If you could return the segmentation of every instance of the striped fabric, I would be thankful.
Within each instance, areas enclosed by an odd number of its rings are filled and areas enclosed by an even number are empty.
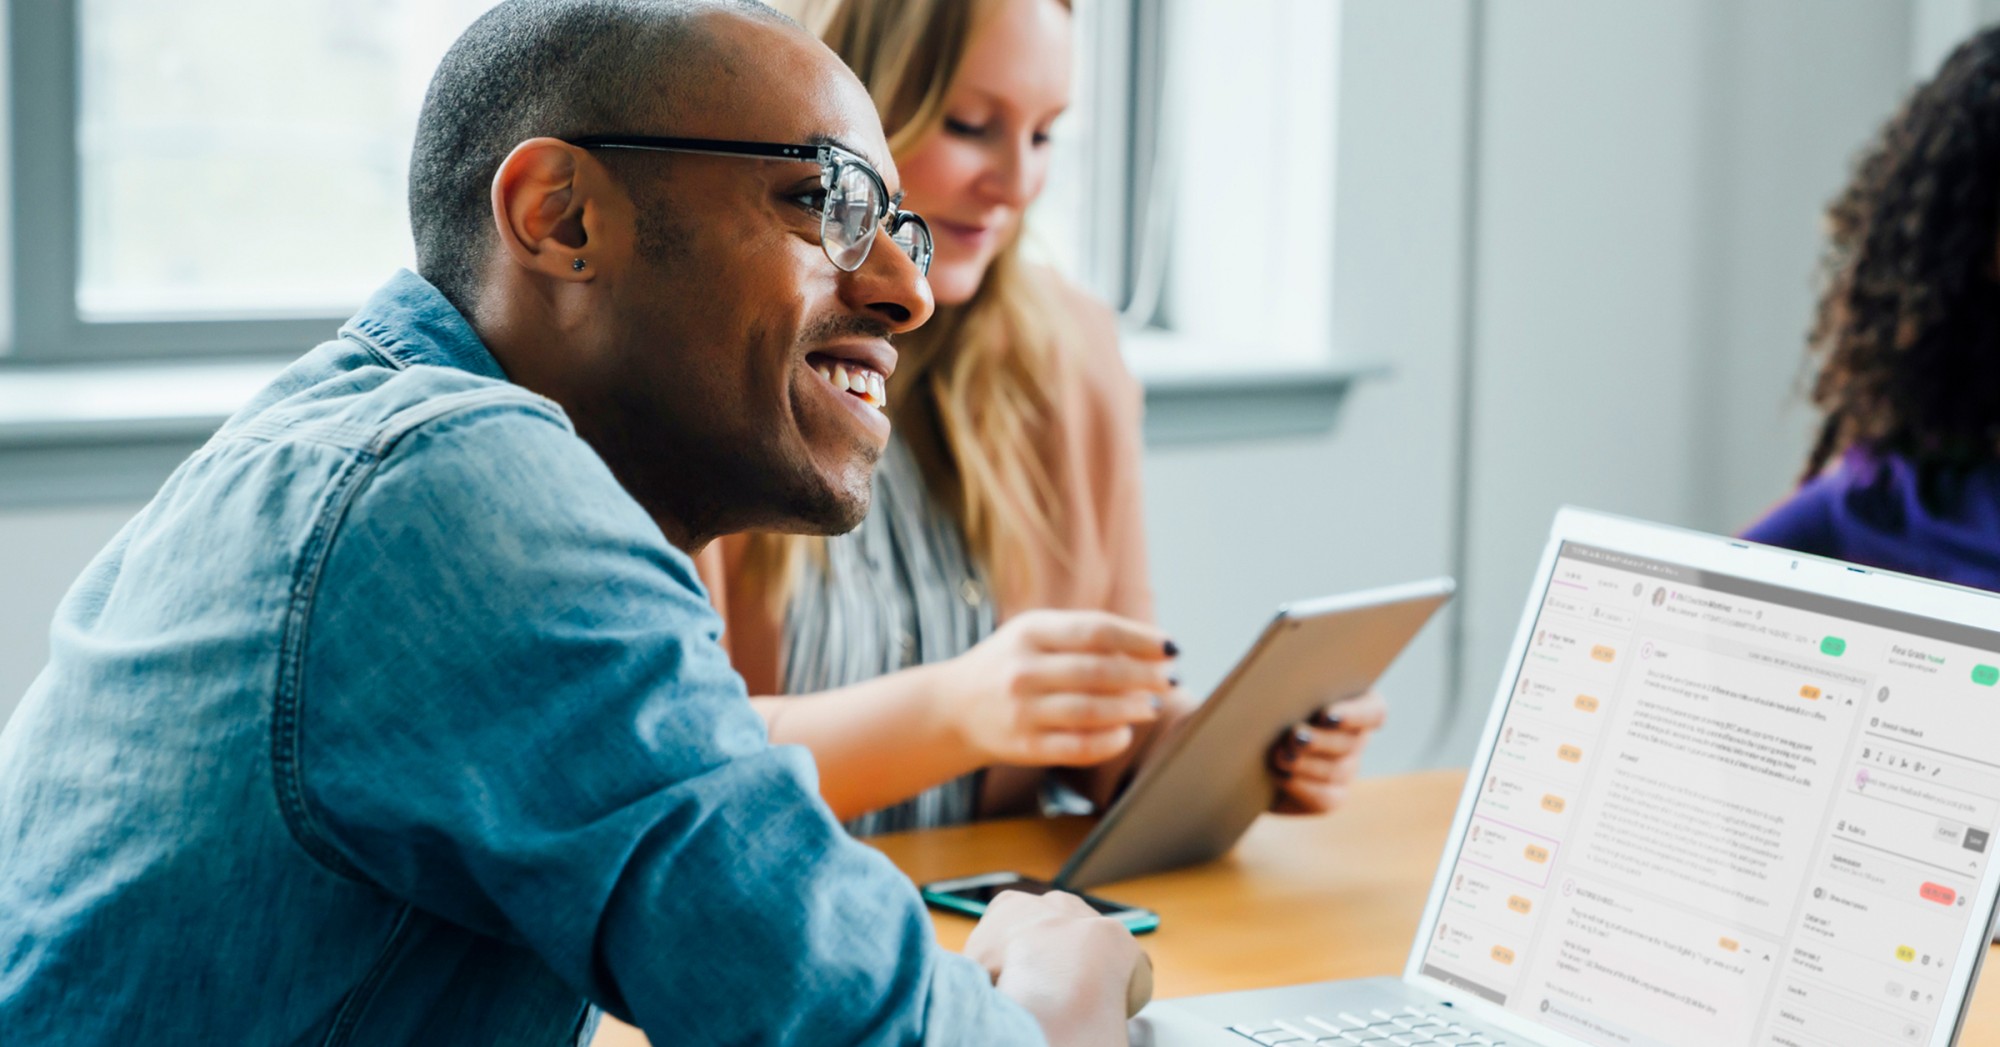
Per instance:
[[[856,530],[828,541],[825,565],[809,560],[786,616],[782,681],[785,694],[807,694],[851,685],[911,666],[940,661],[961,654],[994,631],[994,613],[983,576],[971,558],[957,520],[932,503],[916,460],[899,438],[892,436],[875,473],[871,513]],[[974,819],[983,772],[975,772],[933,788],[905,802],[855,818],[847,828],[857,836],[964,823]]]

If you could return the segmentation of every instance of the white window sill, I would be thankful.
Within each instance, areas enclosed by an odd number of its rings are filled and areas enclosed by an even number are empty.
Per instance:
[[[139,503],[149,498],[175,466],[201,445],[217,427],[285,366],[286,360],[261,359],[210,363],[126,365],[14,366],[0,368],[0,510],[98,503]]]
[[[176,442],[204,438],[286,366],[287,361],[266,360],[205,363],[128,365],[23,366],[0,369],[0,451],[55,445]]]
[[[0,368],[0,509],[100,502],[138,502],[150,497],[171,470],[290,361],[262,359],[218,362],[131,365],[11,366]],[[1303,436],[1330,430],[1342,400],[1355,381],[1387,374],[1387,368],[1308,364],[1222,369],[1213,364],[1232,355],[1215,350],[1196,352],[1183,347],[1179,355],[1153,354],[1132,361],[1146,388],[1146,440],[1151,447]]]
[[[1128,365],[1146,388],[1146,439],[1149,447],[1311,435],[1331,430],[1343,401],[1355,382],[1388,376],[1388,365],[1334,362],[1327,353],[1275,353],[1264,346],[1209,344],[1159,331],[1125,331],[1122,346]]]

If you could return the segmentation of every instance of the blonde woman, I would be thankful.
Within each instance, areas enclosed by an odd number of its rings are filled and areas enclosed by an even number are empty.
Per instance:
[[[852,534],[826,539],[755,535],[712,545],[701,566],[727,625],[726,642],[777,742],[803,744],[815,753],[827,802],[861,834],[948,824],[1036,809],[1036,800],[1078,794],[1099,805],[1109,800],[1158,730],[1185,708],[1172,667],[1176,646],[1153,626],[1141,515],[1141,391],[1121,362],[1112,313],[1056,275],[1021,260],[1022,215],[1042,190],[1049,160],[1049,126],[1070,102],[1071,10],[1063,0],[835,0],[798,13],[856,71],[876,100],[907,195],[904,206],[924,216],[937,242],[930,279],[939,309],[929,325],[898,342],[900,361],[886,389],[895,436],[877,471],[871,516]],[[1273,744],[1278,809],[1315,812],[1337,807],[1384,706],[1372,695],[1329,708]]]

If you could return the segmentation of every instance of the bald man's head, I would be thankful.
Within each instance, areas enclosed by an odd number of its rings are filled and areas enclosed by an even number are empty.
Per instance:
[[[889,419],[843,372],[890,376],[896,354],[888,338],[921,325],[933,309],[923,270],[879,225],[871,252],[844,268],[824,248],[828,179],[853,162],[868,164],[894,200],[901,184],[868,91],[834,53],[797,25],[748,0],[508,0],[471,27],[444,59],[426,99],[412,164],[411,204],[421,272],[458,307],[509,380],[555,401],[636,501],[685,549],[740,530],[842,531],[866,514],[873,465],[888,441]],[[787,156],[596,148],[576,144],[591,135],[667,136],[795,146]]]
[[[697,108],[729,50],[713,39],[721,15],[792,26],[788,18],[755,0],[506,0],[478,19],[447,52],[432,80],[420,114],[410,169],[409,204],[419,272],[465,313],[472,310],[483,265],[493,249],[491,187],[495,171],[517,143],[540,136],[561,138],[678,127],[682,112]]]

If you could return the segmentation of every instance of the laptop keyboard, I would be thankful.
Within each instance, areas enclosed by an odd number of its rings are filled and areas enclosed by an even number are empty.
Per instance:
[[[1309,1015],[1295,1019],[1231,1026],[1230,1031],[1266,1047],[1403,1047],[1407,1045],[1434,1045],[1454,1047],[1499,1047],[1505,1042],[1480,1033],[1439,1014],[1412,1007],[1393,1012],[1375,1009],[1359,1015],[1341,1010],[1331,1018]]]

